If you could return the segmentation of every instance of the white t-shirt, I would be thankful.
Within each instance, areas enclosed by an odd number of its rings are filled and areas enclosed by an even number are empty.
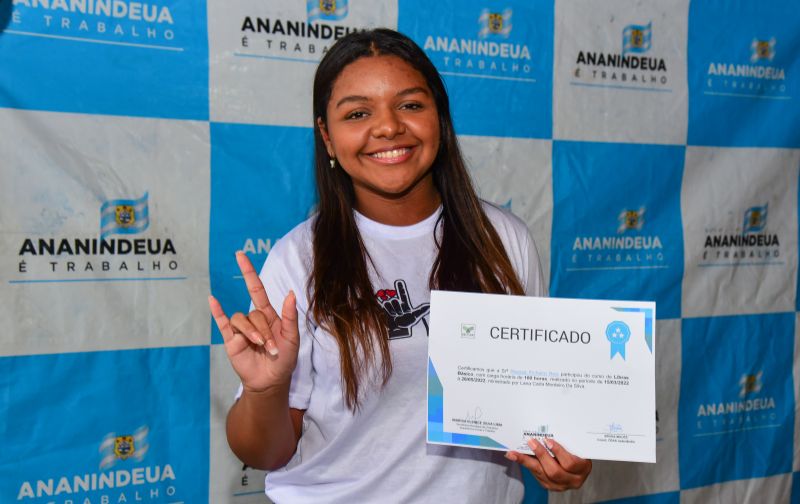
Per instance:
[[[387,313],[396,313],[404,286],[414,315],[404,326],[390,323],[390,346],[394,372],[384,388],[362,381],[360,410],[353,414],[343,400],[338,346],[332,336],[312,323],[304,323],[308,307],[307,284],[312,267],[312,219],[299,225],[273,246],[260,275],[272,304],[279,308],[291,288],[296,294],[300,325],[300,349],[288,396],[290,407],[305,410],[302,433],[295,455],[285,467],[266,475],[266,494],[277,503],[405,503],[409,502],[518,503],[524,494],[518,466],[505,460],[503,452],[426,444],[426,393],[428,306],[430,295],[428,280],[437,251],[434,240],[434,228],[441,209],[420,223],[402,227],[383,225],[356,213],[357,226],[376,269],[369,271],[374,290]],[[511,213],[485,203],[484,210],[493,224],[528,296],[546,294],[537,252],[526,225]]]

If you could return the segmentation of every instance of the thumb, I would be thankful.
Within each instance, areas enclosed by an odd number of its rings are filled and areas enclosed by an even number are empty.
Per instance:
[[[415,308],[411,313],[415,320],[418,320],[424,317],[429,312],[430,308],[430,303],[424,303]]]

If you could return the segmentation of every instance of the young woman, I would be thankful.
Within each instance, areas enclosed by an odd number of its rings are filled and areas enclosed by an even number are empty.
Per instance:
[[[470,502],[483,503],[520,502],[523,492],[518,463],[529,469],[546,489],[561,490],[580,487],[591,469],[591,462],[574,456],[553,441],[549,447],[553,455],[533,440],[530,444],[537,456],[425,444],[428,304],[431,289],[536,295],[545,293],[536,249],[524,223],[511,214],[477,199],[459,150],[443,82],[424,52],[407,37],[386,29],[349,34],[334,45],[322,60],[314,80],[315,158],[319,204],[318,213],[285,236],[272,249],[259,277],[243,252],[236,255],[255,308],[249,314],[237,313],[228,319],[217,301],[211,296],[210,309],[225,341],[226,352],[242,382],[241,395],[230,411],[227,423],[228,442],[235,454],[249,466],[271,470],[266,479],[266,493],[275,502]],[[269,302],[284,300],[279,316]]]

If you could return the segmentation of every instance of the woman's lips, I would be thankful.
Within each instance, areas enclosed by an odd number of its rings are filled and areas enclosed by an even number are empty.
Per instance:
[[[409,147],[397,147],[394,148],[371,153],[366,155],[371,159],[377,162],[385,164],[392,164],[404,162],[411,156],[413,148]]]

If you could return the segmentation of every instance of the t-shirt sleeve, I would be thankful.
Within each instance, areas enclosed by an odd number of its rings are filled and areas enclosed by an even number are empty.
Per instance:
[[[289,407],[304,410],[308,408],[313,386],[313,371],[312,356],[314,327],[307,315],[308,303],[306,288],[308,265],[304,263],[310,255],[297,249],[301,246],[310,246],[310,243],[300,243],[287,237],[277,242],[269,254],[259,275],[265,287],[269,301],[280,316],[283,303],[290,290],[295,292],[298,315],[299,345],[297,364],[292,376],[289,393]]]
[[[507,209],[503,209],[491,203],[483,202],[485,211],[499,236],[522,285],[526,296],[547,296],[547,290],[537,248],[526,223]]]
[[[539,296],[543,297],[548,295],[548,290],[545,283],[539,253],[532,236],[526,226],[525,233],[525,245],[527,261],[527,276],[525,280],[525,294],[528,296]]]

